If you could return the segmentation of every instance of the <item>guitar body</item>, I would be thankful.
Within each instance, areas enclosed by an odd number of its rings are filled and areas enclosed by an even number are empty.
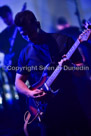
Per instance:
[[[45,113],[48,102],[53,98],[58,91],[59,90],[55,91],[54,91],[50,88],[46,88],[49,87],[45,85],[47,84],[45,84],[50,75],[49,76],[50,72],[48,70],[50,66],[50,64],[48,64],[47,66],[46,64],[45,70],[44,70],[42,75],[39,81],[32,85],[30,88],[33,92],[34,89],[40,89],[47,93],[46,95],[41,98],[33,99],[34,98],[29,98],[29,108],[31,115],[36,116],[37,113],[40,112]]]

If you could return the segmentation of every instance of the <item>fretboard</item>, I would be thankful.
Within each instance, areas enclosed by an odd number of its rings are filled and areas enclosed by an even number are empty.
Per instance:
[[[47,86],[50,87],[59,74],[62,70],[62,66],[58,65],[54,71],[51,75],[46,82]],[[76,41],[67,53],[67,55],[66,53],[67,59],[71,59],[70,58],[73,54],[79,45],[80,43],[81,42],[77,39]]]

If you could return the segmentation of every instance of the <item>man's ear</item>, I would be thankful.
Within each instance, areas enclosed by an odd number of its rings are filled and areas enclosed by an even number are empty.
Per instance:
[[[37,27],[40,28],[40,23],[41,22],[37,21]]]

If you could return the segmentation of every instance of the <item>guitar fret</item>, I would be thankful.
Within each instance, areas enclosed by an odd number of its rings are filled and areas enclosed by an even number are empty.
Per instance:
[[[70,58],[77,48],[79,46],[80,42],[78,39],[76,41],[71,48],[66,55],[69,60]]]
[[[61,71],[62,70],[62,66],[58,65],[57,67],[52,74],[48,79],[46,82],[47,86],[50,87],[51,85],[57,77]],[[70,58],[77,48],[79,46],[80,42],[78,39],[76,41],[66,55],[68,60],[69,58],[70,60]]]
[[[53,82],[56,78],[62,69],[62,67],[58,65],[54,72],[52,74],[46,82],[46,83],[49,88]]]

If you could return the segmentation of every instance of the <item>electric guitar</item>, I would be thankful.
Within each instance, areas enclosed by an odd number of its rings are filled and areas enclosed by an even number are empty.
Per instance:
[[[62,65],[58,65],[54,71],[51,75],[51,76],[48,77],[48,73],[47,70],[50,65],[48,64],[45,69],[42,75],[42,76],[38,82],[32,85],[32,92],[35,89],[39,88],[40,89],[47,93],[48,96],[49,94],[49,98],[51,93],[53,97],[54,95],[55,97],[56,92],[59,92],[57,91],[53,91],[51,88],[51,86],[56,78],[57,78],[59,74],[62,70]],[[41,97],[41,100],[37,100],[35,99],[29,98],[30,103],[29,106],[30,113],[34,115],[34,116],[33,120],[30,121],[30,124],[36,117],[38,117],[40,122],[41,118],[40,116],[44,113],[42,112],[45,112],[47,103],[46,100],[45,95],[42,99]],[[67,59],[70,59],[73,54],[78,47],[81,42],[86,41],[87,41],[91,33],[91,30],[89,29],[86,30],[81,34],[80,35],[73,45],[67,53],[66,56]],[[31,104],[32,102],[32,106]]]

